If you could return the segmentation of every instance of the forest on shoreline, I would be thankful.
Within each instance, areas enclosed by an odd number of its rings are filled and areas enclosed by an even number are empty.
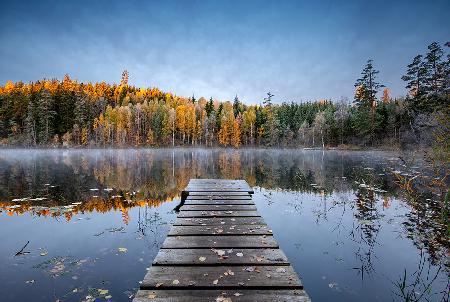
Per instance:
[[[233,102],[205,98],[183,97],[154,88],[139,88],[128,84],[128,72],[124,70],[120,84],[94,83],[80,83],[66,75],[63,80],[42,80],[30,83],[8,82],[0,88],[0,146],[41,147],[133,147],[148,146],[163,147],[179,146],[270,147],[347,148],[352,147],[401,149],[420,146],[424,148],[435,147],[448,154],[449,146],[450,112],[450,42],[444,45],[434,42],[428,46],[428,53],[414,57],[402,77],[409,92],[405,97],[393,99],[390,95],[390,90],[379,80],[372,60],[368,60],[355,84],[355,95],[352,101],[347,99],[273,103],[273,95],[269,92],[260,105],[247,105],[236,96]]]

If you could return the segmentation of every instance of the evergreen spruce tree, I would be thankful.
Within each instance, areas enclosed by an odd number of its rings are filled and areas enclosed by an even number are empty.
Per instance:
[[[36,116],[34,103],[32,99],[31,98],[28,104],[27,112],[25,120],[25,125],[26,141],[27,145],[31,146],[35,146],[37,145],[37,141]]]
[[[444,72],[445,68],[445,64],[442,59],[443,55],[443,51],[441,47],[437,42],[432,42],[428,47],[429,52],[426,55],[426,60],[425,65],[427,70],[426,85],[427,91],[429,94],[437,96],[443,92],[443,86],[445,78],[445,74]]]
[[[214,106],[212,96],[209,101],[205,104],[205,111],[207,115],[207,117],[211,117],[210,116],[214,111]]]
[[[38,113],[37,118],[37,122],[38,128],[37,135],[39,143],[45,145],[51,142],[52,137],[54,132],[53,123],[56,113],[53,107],[53,100],[48,90],[45,89],[41,91],[37,105],[37,111]]]
[[[243,110],[241,102],[239,100],[238,96],[236,95],[234,99],[233,106],[233,110],[235,118],[241,113],[242,113]]]
[[[427,69],[422,59],[423,57],[422,55],[418,55],[413,58],[412,64],[407,65],[407,72],[401,79],[407,82],[405,88],[409,89],[411,96],[416,100],[420,99],[423,95],[426,89],[425,83],[427,74]]]
[[[377,81],[377,75],[379,71],[373,68],[373,60],[369,59],[366,64],[366,65],[361,73],[362,77],[357,80],[354,86],[358,88],[358,87],[362,87],[361,94],[355,98],[355,102],[356,102],[358,106],[364,106],[368,108],[375,105],[374,102],[376,102],[376,95],[380,88],[385,87]]]

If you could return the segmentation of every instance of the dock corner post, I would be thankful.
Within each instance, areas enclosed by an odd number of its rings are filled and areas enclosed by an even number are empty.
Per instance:
[[[189,195],[189,191],[182,191],[181,194],[181,199],[179,204],[173,209],[175,212],[179,212],[180,208],[183,206],[185,201]]]

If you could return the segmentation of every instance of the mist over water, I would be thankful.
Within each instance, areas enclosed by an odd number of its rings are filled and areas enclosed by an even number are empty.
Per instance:
[[[392,171],[406,175],[421,168],[420,163],[407,168],[394,153],[297,150],[235,149],[102,149],[98,150],[0,150],[0,235],[3,240],[0,246],[0,289],[3,301],[29,300],[38,301],[87,301],[86,296],[112,301],[130,301],[162,243],[176,216],[171,210],[178,204],[181,191],[192,178],[219,178],[244,179],[255,188],[254,199],[259,210],[303,281],[306,290],[314,301],[403,301],[402,292],[412,291],[415,296],[432,301],[448,301],[450,244],[439,211],[435,209],[436,196],[413,201],[399,189]],[[22,254],[13,256],[28,242]]]

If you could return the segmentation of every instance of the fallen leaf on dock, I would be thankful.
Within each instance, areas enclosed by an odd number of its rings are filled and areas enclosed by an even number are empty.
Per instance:
[[[239,252],[235,254],[237,255],[235,256],[239,257],[243,257],[243,253]]]
[[[277,267],[276,272],[281,273],[285,273],[286,271],[286,269],[284,268],[278,268]]]
[[[161,283],[157,283],[155,286],[155,287],[159,287],[163,285],[162,281]]]
[[[217,279],[213,281],[213,284],[216,285],[218,284],[218,279]]]
[[[172,281],[172,284],[176,285],[179,284],[179,280],[176,279]]]
[[[148,298],[150,299],[154,299],[158,296],[156,294],[152,293],[148,295]]]
[[[206,259],[207,258],[202,256],[198,258],[200,260],[198,261],[204,262]]]
[[[216,298],[216,302],[232,302],[231,298],[227,298],[222,296],[220,296]]]

